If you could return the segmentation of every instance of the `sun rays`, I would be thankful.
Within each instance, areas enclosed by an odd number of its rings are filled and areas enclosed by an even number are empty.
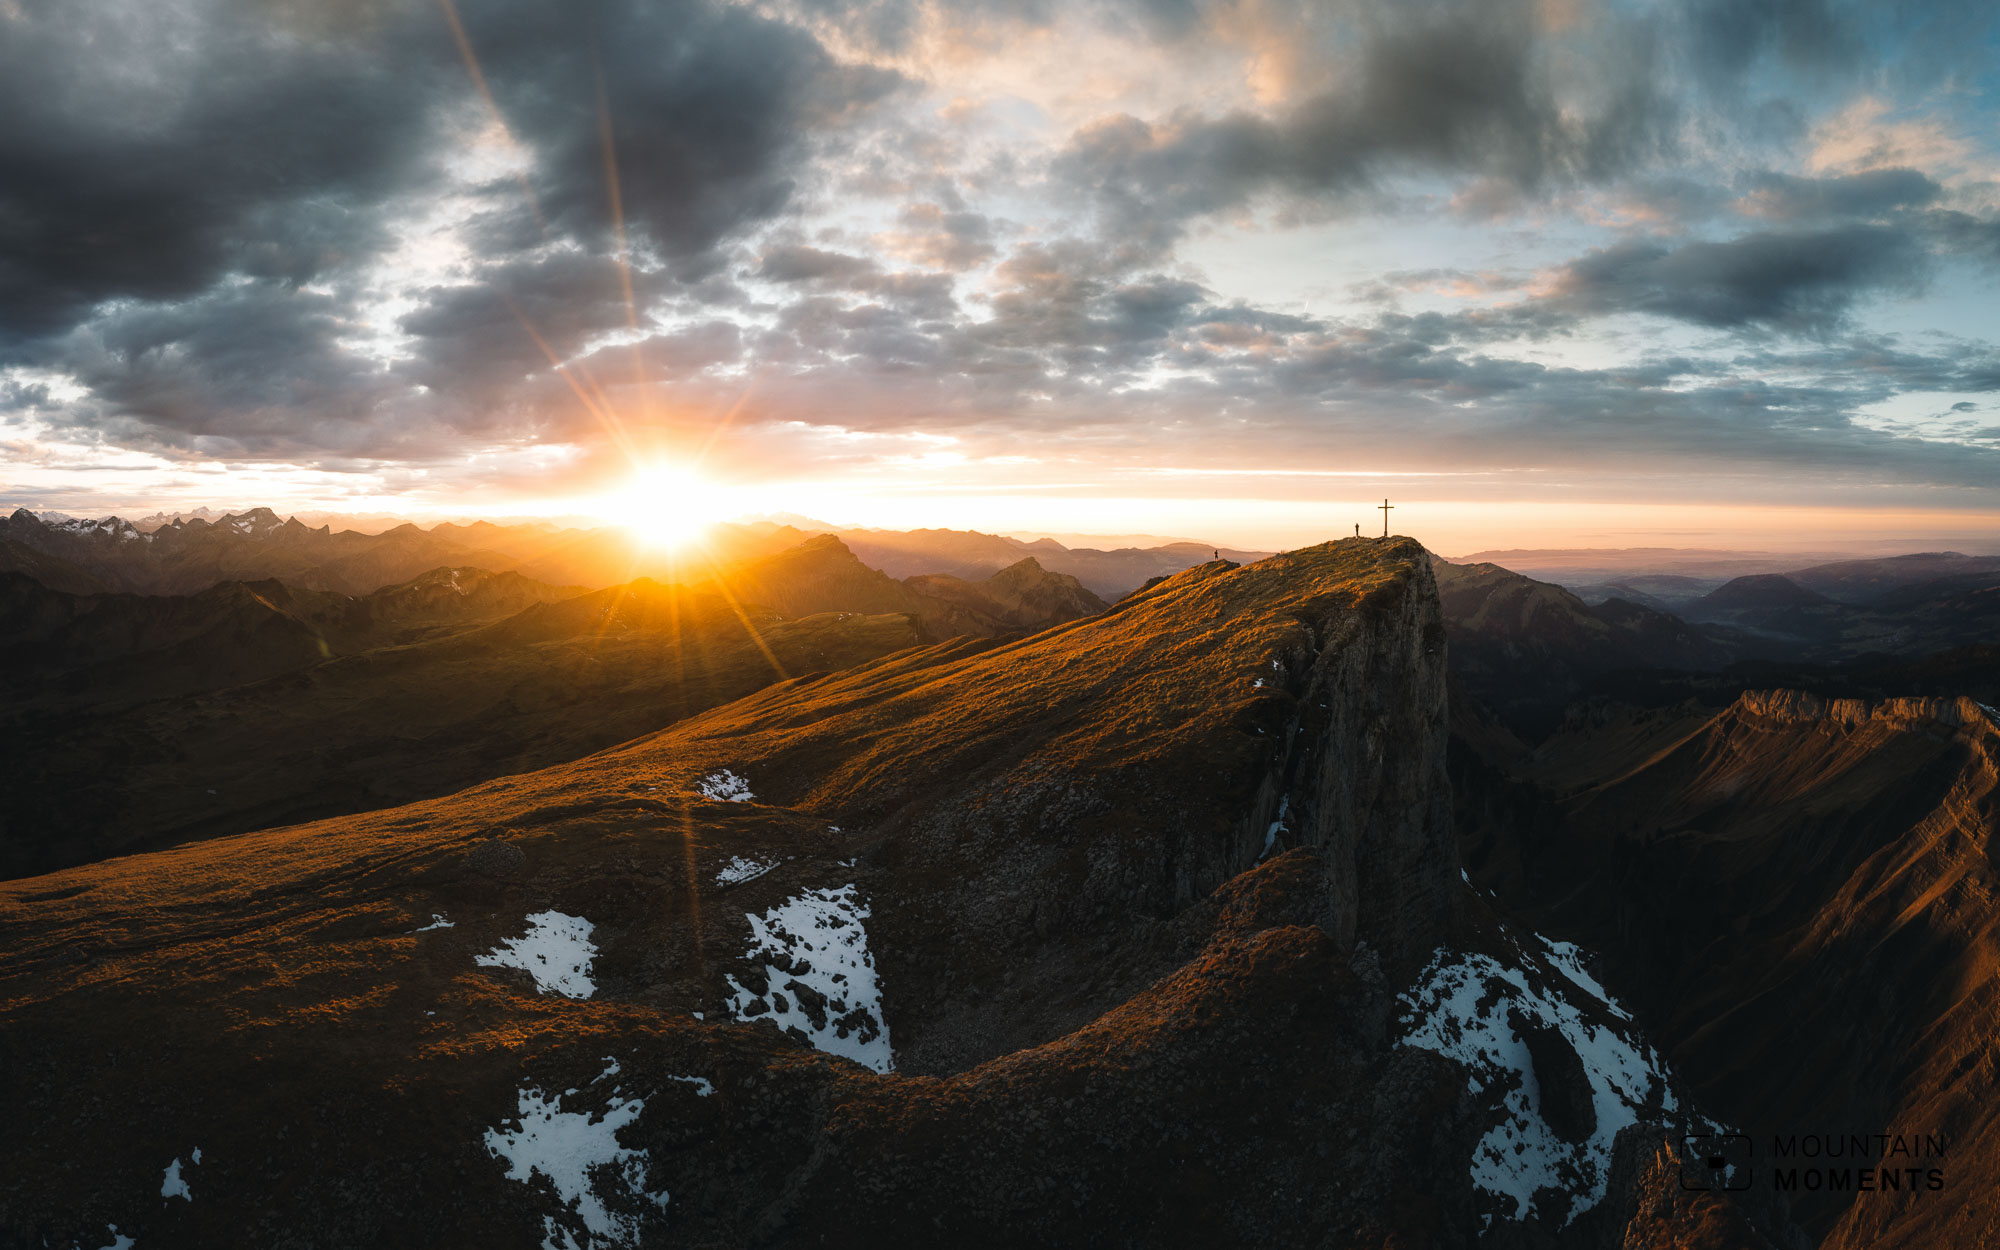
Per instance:
[[[692,468],[678,464],[638,465],[625,484],[605,498],[599,508],[606,517],[628,529],[645,548],[678,552],[697,542],[712,525],[737,511],[730,493],[710,482]]]

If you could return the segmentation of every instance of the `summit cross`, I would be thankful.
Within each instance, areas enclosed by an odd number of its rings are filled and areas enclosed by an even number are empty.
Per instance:
[[[1385,497],[1384,503],[1377,509],[1383,511],[1384,515],[1384,525],[1382,537],[1388,537],[1388,513],[1393,507]]]

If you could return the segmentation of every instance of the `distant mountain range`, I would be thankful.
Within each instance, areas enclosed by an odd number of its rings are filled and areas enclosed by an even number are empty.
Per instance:
[[[1770,675],[1770,666],[1847,666],[1883,672],[1887,663],[1946,653],[2000,640],[2000,558],[1931,553],[1814,566],[1788,574],[1754,573],[1712,585],[1697,579],[1651,578],[1652,595],[1632,588],[1630,598],[1614,595],[1592,602],[1566,588],[1489,564],[1438,563],[1438,579],[1453,647],[1453,677],[1518,732],[1533,738],[1552,731],[1570,704],[1591,693],[1692,690],[1694,674],[1745,670],[1729,697]]]
[[[570,529],[545,524],[441,523],[426,529],[407,523],[373,533],[310,527],[261,507],[213,517],[176,517],[150,530],[115,517],[45,521],[22,509],[0,520],[0,571],[24,572],[53,587],[121,590],[147,594],[192,594],[221,581],[279,579],[296,588],[361,595],[444,565],[517,572],[539,582],[600,588],[646,577],[669,583],[702,581],[724,566],[795,546],[813,535],[806,529],[771,522],[711,526],[703,544],[683,552],[655,550],[624,528]],[[1050,539],[1026,541],[964,530],[853,530],[836,533],[863,563],[898,580],[932,574],[977,581],[1032,557],[1046,573],[1074,577],[1094,595],[1114,599],[1149,581],[1214,559],[1217,549],[1191,543],[1114,550],[1072,549]],[[1220,557],[1244,564],[1270,553],[1227,550]]]
[[[1592,606],[1557,585],[1539,582],[1491,564],[1455,564],[1439,560],[1435,568],[1444,622],[1451,648],[1453,678],[1465,692],[1486,704],[1517,732],[1535,737],[1555,729],[1567,707],[1591,688],[1592,679],[1613,671],[1630,669],[1719,670],[1736,657],[1728,647],[1669,613],[1616,599]]]
[[[1899,587],[1971,574],[2000,571],[2000,556],[1945,552],[1915,553],[1864,559],[1846,557],[1824,562],[1801,562],[1798,557],[1738,558],[1736,553],[1666,553],[1633,553],[1649,559],[1637,569],[1606,568],[1581,562],[1613,553],[1578,552],[1578,565],[1545,567],[1532,561],[1549,553],[1520,553],[1529,559],[1515,563],[1493,560],[1520,573],[1563,585],[1590,603],[1614,596],[1669,609],[1679,609],[1739,578],[1778,575],[1836,601],[1856,605]]]

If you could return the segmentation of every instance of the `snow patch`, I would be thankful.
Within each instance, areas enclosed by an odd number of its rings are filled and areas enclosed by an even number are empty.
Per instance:
[[[418,933],[455,927],[455,923],[447,920],[443,914],[432,913],[432,923],[412,931]]]
[[[1275,844],[1279,833],[1289,832],[1286,823],[1290,798],[1282,795],[1276,819],[1271,822],[1267,829],[1260,859],[1269,855]]]
[[[524,937],[505,940],[491,952],[474,957],[479,966],[514,967],[528,972],[535,979],[539,993],[555,992],[575,999],[588,999],[595,993],[589,972],[597,950],[589,938],[594,926],[588,920],[550,910],[526,917],[531,929]]]
[[[128,539],[136,535],[136,530],[127,522],[115,516],[97,519],[81,518],[64,518],[52,521],[47,518],[61,516],[54,513],[45,513],[42,518],[48,528],[73,534],[117,534]]]
[[[1604,989],[1584,966],[1582,948],[1571,942],[1550,940],[1537,934],[1537,938],[1544,944],[1546,960],[1573,983],[1595,998],[1619,1018],[1628,1021],[1632,1018]]]
[[[706,1078],[690,1076],[671,1076],[667,1079],[694,1085],[698,1096],[707,1097],[713,1095],[715,1091],[712,1083]]]
[[[614,1102],[600,1113],[562,1110],[561,1101],[528,1086],[518,1092],[517,1126],[511,1130],[488,1129],[483,1138],[490,1155],[508,1161],[507,1178],[527,1183],[537,1171],[550,1181],[563,1205],[563,1216],[582,1222],[586,1239],[577,1243],[572,1230],[553,1216],[544,1216],[544,1250],[579,1250],[583,1246],[635,1247],[641,1230],[637,1215],[609,1210],[593,1182],[593,1173],[601,1185],[664,1209],[670,1198],[665,1190],[653,1194],[645,1188],[648,1160],[647,1152],[618,1144],[617,1132],[636,1120],[645,1107],[642,1098]]]
[[[717,885],[733,885],[752,880],[767,873],[777,866],[776,861],[762,863],[745,857],[738,856],[732,858],[717,874],[716,881]]]
[[[697,790],[703,797],[713,801],[725,801],[742,802],[753,801],[754,797],[747,779],[725,769],[708,774],[697,783]]]
[[[745,914],[751,926],[750,958],[761,954],[768,989],[760,995],[729,976],[731,1013],[740,1021],[771,1017],[782,1030],[796,1033],[820,1051],[852,1059],[878,1072],[893,1071],[893,1051],[882,1013],[877,975],[862,922],[872,913],[852,885],[810,890],[757,915]]]
[[[1530,969],[1506,966],[1488,955],[1438,950],[1414,985],[1399,997],[1405,1030],[1400,1043],[1437,1052],[1465,1064],[1475,1095],[1503,1089],[1504,1118],[1476,1145],[1470,1164],[1473,1187],[1502,1201],[1503,1214],[1514,1220],[1561,1211],[1563,1199],[1558,1195],[1553,1212],[1536,1200],[1538,1191],[1551,1188],[1569,1197],[1564,1225],[1605,1198],[1615,1133],[1643,1117],[1672,1116],[1676,1108],[1666,1066],[1656,1051],[1636,1035],[1593,1019],[1561,993],[1561,982],[1534,965],[1545,964],[1596,1000],[1620,1021],[1630,1021],[1583,969],[1578,948],[1564,942],[1539,958],[1522,952]],[[1595,1114],[1594,1132],[1580,1144],[1558,1138],[1542,1116],[1540,1086],[1526,1042],[1509,1023],[1509,1008],[1560,1033],[1582,1062]]]
[[[132,1237],[119,1233],[116,1224],[107,1225],[107,1230],[112,1235],[113,1241],[105,1246],[99,1250],[129,1250],[137,1244]]]
[[[191,1191],[181,1173],[182,1164],[180,1158],[176,1157],[166,1169],[160,1191],[162,1198],[178,1197],[191,1202]],[[199,1150],[193,1154],[193,1163],[199,1164]]]

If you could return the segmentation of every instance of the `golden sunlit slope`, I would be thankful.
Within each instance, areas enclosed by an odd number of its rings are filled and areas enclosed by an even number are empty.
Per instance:
[[[945,575],[914,576],[900,582],[861,562],[841,539],[822,533],[786,550],[724,568],[701,585],[736,601],[758,604],[790,616],[832,610],[908,613],[934,638],[941,639],[966,634],[985,636],[1043,628],[1103,611],[1107,605],[1072,577],[1046,571],[1032,558],[1021,559],[981,580],[968,580]]]
[[[1493,564],[1454,564],[1439,560],[1435,566],[1444,618],[1452,649],[1453,678],[1467,694],[1487,705],[1508,728],[1533,740],[1544,736],[1558,725],[1566,707],[1584,693],[1593,677],[1623,669],[1706,670],[1720,668],[1732,658],[1729,650],[1673,615],[1617,599],[1589,606],[1561,586],[1540,582]]]
[[[529,1245],[595,1230],[593,1244],[997,1245],[1216,1240],[1262,1245],[1462,1243],[1479,1223],[1461,1176],[1487,1111],[1450,1060],[1393,1043],[1394,991],[1460,923],[1444,770],[1443,644],[1425,553],[1413,543],[1346,540],[1245,566],[1200,565],[1096,617],[1006,644],[967,641],[901,652],[839,673],[801,676],[592,757],[401,808],[252,833],[0,885],[0,1094],[29,1130],[0,1137],[0,1224],[18,1241],[92,1235],[110,1223],[146,1244]],[[507,1163],[537,1123],[589,1136],[586,1114],[619,1133],[587,1196]],[[531,929],[562,964],[557,931],[587,936],[590,960],[561,984],[480,960]],[[162,1173],[177,1156],[193,1200],[161,1202]],[[1356,1134],[1367,1115],[1405,1131]]]
[[[583,593],[583,588],[544,585],[517,575],[456,566],[440,568],[363,596],[302,589],[276,581],[218,583],[192,595],[66,594],[25,576],[0,575],[0,688],[9,698],[0,723],[17,722],[26,715],[125,707],[142,701],[234,686],[382,646],[411,643]]]

